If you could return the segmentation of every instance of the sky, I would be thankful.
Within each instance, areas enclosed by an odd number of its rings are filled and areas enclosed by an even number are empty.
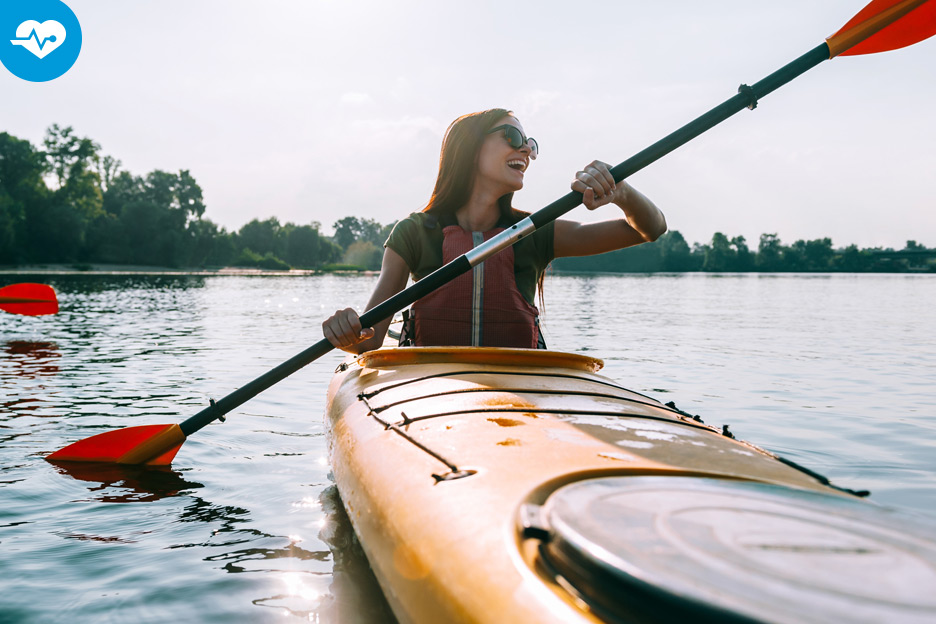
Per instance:
[[[71,71],[49,83],[26,83],[0,67],[0,129],[39,145],[47,127],[56,122],[96,141],[132,174],[189,169],[203,189],[209,219],[232,231],[254,218],[301,224],[319,221],[327,233],[338,218],[351,215],[390,223],[424,207],[434,185],[442,136],[449,123],[462,114],[494,107],[511,108],[542,149],[514,200],[515,207],[533,212],[566,193],[576,171],[595,159],[615,165],[733,95],[740,83],[753,83],[819,44],[861,9],[867,0],[658,0],[572,1],[263,0],[66,0],[82,25],[83,47]],[[664,210],[669,226],[693,242],[707,243],[715,232],[745,237],[753,248],[762,233],[776,233],[784,243],[830,236],[835,246],[902,247],[908,239],[936,248],[936,42],[935,38],[904,49],[870,56],[842,57],[823,63],[762,100],[755,111],[743,111],[630,178],[630,182]],[[591,213],[580,207],[565,217],[585,222],[617,217],[617,207],[608,206]]]

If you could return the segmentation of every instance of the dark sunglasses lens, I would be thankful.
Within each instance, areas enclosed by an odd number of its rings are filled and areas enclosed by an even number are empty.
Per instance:
[[[522,148],[525,144],[529,146],[534,155],[538,154],[539,149],[538,144],[535,139],[524,137],[520,130],[513,126],[507,126],[505,129],[505,136],[510,146],[516,149]]]
[[[509,144],[516,149],[519,149],[523,144],[523,138],[521,132],[515,126],[507,126],[505,129],[505,136]]]

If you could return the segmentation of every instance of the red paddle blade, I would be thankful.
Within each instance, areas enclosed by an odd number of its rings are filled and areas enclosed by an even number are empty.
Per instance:
[[[837,32],[826,40],[830,50],[830,57],[869,54],[893,50],[915,44],[936,34],[936,0],[873,0]]]
[[[47,456],[47,460],[53,462],[69,462],[73,461],[126,464],[144,464],[158,466],[169,465],[186,438],[177,424],[167,425],[161,424],[130,427],[106,432],[78,441]]]
[[[34,316],[56,314],[59,308],[55,291],[50,285],[31,283],[19,283],[0,288],[0,310],[15,314]]]

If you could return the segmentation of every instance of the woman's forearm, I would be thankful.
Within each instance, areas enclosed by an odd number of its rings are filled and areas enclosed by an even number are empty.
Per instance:
[[[625,218],[629,225],[641,235],[648,242],[656,240],[666,231],[667,227],[664,215],[651,200],[626,182],[618,184],[613,201],[624,213]]]

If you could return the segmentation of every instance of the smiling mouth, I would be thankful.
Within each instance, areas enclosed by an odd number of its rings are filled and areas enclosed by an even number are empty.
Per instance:
[[[512,160],[507,162],[508,166],[513,169],[522,172],[524,172],[527,166],[526,162],[521,160]]]

